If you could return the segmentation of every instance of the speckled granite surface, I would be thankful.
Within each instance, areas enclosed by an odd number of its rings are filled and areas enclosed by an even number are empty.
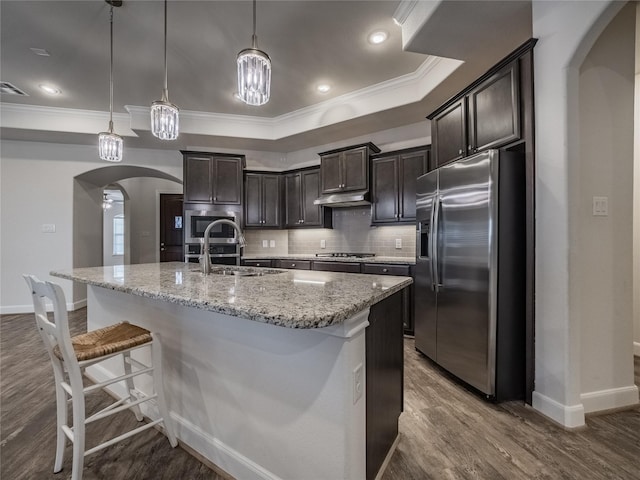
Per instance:
[[[267,269],[247,267],[226,267],[246,273],[267,272],[279,272],[260,276],[244,276],[212,274],[205,276],[201,273],[197,264],[173,262],[121,266],[80,268],[69,271],[52,271],[51,275],[62,278],[149,298],[291,328],[319,328],[340,323],[357,313],[413,283],[410,277],[385,276],[313,271]],[[213,270],[224,269],[219,264]]]
[[[271,255],[266,254],[262,255],[243,255],[242,258],[248,260],[274,259],[291,260],[312,260],[325,261],[346,262],[369,263],[401,264],[408,265],[415,265],[416,261],[415,257],[401,257],[379,256],[363,258],[351,257],[318,257],[314,255],[300,254],[276,255]]]

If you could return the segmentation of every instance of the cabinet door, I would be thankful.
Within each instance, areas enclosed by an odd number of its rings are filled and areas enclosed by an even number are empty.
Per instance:
[[[343,184],[342,191],[365,190],[369,188],[368,161],[368,151],[367,147],[362,147],[357,149],[346,151],[342,153],[343,157],[342,161],[343,175]]]
[[[301,175],[300,173],[285,175],[285,223],[287,228],[299,226],[302,219],[301,210]]]
[[[281,226],[281,208],[280,179],[280,175],[262,175],[262,203],[263,209],[262,220],[263,220],[262,227],[268,227],[277,228]]]
[[[312,171],[302,172],[301,176],[302,176],[301,184],[302,188],[302,203],[301,207],[302,213],[302,220],[301,224],[305,226],[322,226],[322,206],[314,205],[314,201],[320,196],[320,171],[317,170]]]
[[[383,158],[377,158],[372,161],[372,194],[373,198],[372,209],[372,223],[385,223],[398,221],[398,156]]]
[[[341,262],[319,261],[314,260],[312,263],[312,270],[321,271],[341,272],[352,273],[360,273],[361,269],[360,263],[348,262]]]
[[[428,171],[429,154],[429,150],[405,154],[399,156],[399,221],[413,222],[416,218],[416,188],[417,178]]]
[[[263,215],[262,210],[262,179],[260,174],[247,174],[245,180],[245,225],[248,227],[258,227],[262,226]]]
[[[242,158],[214,157],[213,200],[213,204],[236,205],[240,205],[242,196]]]
[[[184,202],[201,203],[213,203],[213,186],[214,170],[211,156],[201,155],[185,155],[184,164]]]
[[[488,79],[471,92],[468,96],[470,128],[469,134],[470,140],[469,150],[475,152],[487,149],[501,147],[521,138],[519,99],[519,81],[518,62],[515,62]]]
[[[339,192],[342,188],[341,186],[343,182],[341,163],[341,153],[336,153],[334,154],[326,155],[321,157],[321,189],[323,194]]]
[[[437,167],[464,157],[466,154],[466,103],[464,97],[450,106],[436,117],[432,121],[433,151]]]

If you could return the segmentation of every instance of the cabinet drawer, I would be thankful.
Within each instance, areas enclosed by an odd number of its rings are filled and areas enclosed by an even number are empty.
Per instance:
[[[270,259],[262,259],[258,260],[243,260],[242,263],[244,266],[257,267],[265,267],[269,268],[272,267],[272,260]]]
[[[303,260],[279,260],[277,265],[279,268],[292,269],[311,270],[311,261]]]
[[[363,273],[368,274],[389,275],[406,276],[410,276],[410,265],[401,265],[379,264],[368,264],[364,264],[363,269]]]
[[[360,273],[361,269],[360,263],[336,262],[317,261],[313,261],[313,270],[322,271],[342,272],[353,273]]]

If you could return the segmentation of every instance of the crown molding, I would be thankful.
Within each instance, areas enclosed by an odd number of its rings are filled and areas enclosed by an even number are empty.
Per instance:
[[[272,118],[180,110],[180,132],[186,134],[256,139],[261,140],[278,140],[330,125],[420,101],[464,62],[458,60],[429,56],[415,71],[410,73],[291,112]],[[59,132],[96,133],[103,131],[108,123],[108,113],[106,112],[15,104],[3,104],[0,119],[0,127],[33,130],[46,130]],[[114,130],[124,136],[137,136],[136,132],[150,132],[150,106],[126,105],[127,114],[114,114]]]
[[[402,0],[396,9],[392,17],[401,27],[410,15],[413,10],[418,2],[418,0]]]

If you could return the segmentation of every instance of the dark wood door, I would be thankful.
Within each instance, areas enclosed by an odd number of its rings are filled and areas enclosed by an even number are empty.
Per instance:
[[[429,150],[425,150],[399,156],[399,220],[409,222],[415,221],[416,217],[416,188],[417,178],[428,171],[429,157]]]
[[[470,153],[492,148],[498,148],[521,138],[519,98],[519,75],[518,62],[516,61],[495,74],[477,87],[468,95],[469,115],[469,130],[470,144],[468,148]]]
[[[262,214],[262,178],[260,174],[247,174],[245,180],[245,226],[250,227],[258,227],[262,226],[263,215]]]
[[[389,223],[398,221],[398,156],[392,156],[390,157],[377,158],[372,161],[372,194],[373,198],[372,209],[372,223]]]
[[[214,157],[213,200],[213,204],[236,205],[240,205],[242,198],[242,158],[236,157]]]
[[[341,153],[332,154],[321,156],[321,189],[323,194],[326,194],[340,192],[342,188],[341,186],[343,182],[342,169]]]
[[[281,200],[280,175],[262,175],[262,213],[263,227],[278,228],[281,226]]]
[[[302,219],[301,204],[301,174],[299,173],[293,174],[285,175],[285,221],[286,227],[292,227],[299,226]]]
[[[356,149],[343,152],[342,166],[343,170],[343,184],[342,191],[367,190],[369,185],[368,164],[369,157],[367,147],[362,147]]]
[[[184,261],[183,236],[183,194],[160,194],[160,262],[179,261]]]
[[[434,117],[432,121],[433,153],[435,157],[436,167],[438,167],[463,157],[467,155],[466,132],[466,98],[462,98]]]
[[[301,184],[302,188],[302,203],[301,207],[302,213],[302,225],[307,226],[322,226],[322,206],[314,205],[314,201],[320,197],[320,171],[316,170],[310,171],[302,172]]]
[[[213,199],[213,188],[214,170],[211,156],[207,155],[198,155],[190,154],[184,156],[184,201],[195,203],[212,203]]]

